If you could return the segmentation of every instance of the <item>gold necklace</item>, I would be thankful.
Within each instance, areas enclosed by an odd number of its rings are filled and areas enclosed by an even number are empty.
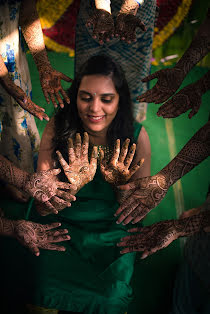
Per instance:
[[[102,149],[104,153],[104,157],[107,163],[109,161],[113,154],[113,149],[107,145],[94,145],[90,144],[91,151],[90,148],[88,152],[89,159],[90,159],[92,151],[93,146],[96,146],[98,151],[98,156],[97,154],[98,161],[99,163],[100,152]]]

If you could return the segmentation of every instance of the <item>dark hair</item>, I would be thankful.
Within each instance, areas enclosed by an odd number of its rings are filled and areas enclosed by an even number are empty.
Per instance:
[[[82,136],[84,131],[82,124],[82,122],[78,114],[77,107],[77,96],[79,87],[84,76],[93,75],[99,75],[110,76],[115,86],[116,91],[119,95],[119,101],[118,110],[116,115],[109,127],[107,133],[108,145],[113,146],[117,138],[119,138],[121,143],[122,144],[126,138],[130,138],[133,143],[133,122],[134,124],[133,116],[131,98],[127,82],[124,74],[120,66],[115,63],[110,57],[103,55],[98,55],[92,57],[85,62],[76,76],[71,86],[67,92],[71,102],[70,104],[65,103],[63,109],[59,109],[55,116],[55,136],[53,141],[54,151],[53,156],[55,160],[55,151],[58,150],[63,154],[64,158],[67,157],[67,143],[69,137],[74,137],[77,132],[81,133]]]

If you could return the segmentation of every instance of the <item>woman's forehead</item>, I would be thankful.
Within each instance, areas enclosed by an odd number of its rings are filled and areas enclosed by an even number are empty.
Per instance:
[[[100,75],[96,74],[98,75],[87,75],[82,78],[79,88],[79,90],[84,90],[86,91],[96,93],[94,92],[101,93],[116,93],[115,85],[114,84],[111,77],[109,76]]]

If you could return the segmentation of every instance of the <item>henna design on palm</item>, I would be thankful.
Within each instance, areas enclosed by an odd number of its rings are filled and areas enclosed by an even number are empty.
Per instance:
[[[191,111],[188,116],[191,118],[197,113],[201,105],[202,99],[202,95],[207,92],[210,88],[210,71],[208,71],[201,79],[196,82],[185,87],[181,90],[174,96],[160,107],[157,113],[158,116],[163,116],[163,118],[174,118],[187,111],[191,109]]]
[[[164,118],[173,118],[177,117],[182,114],[191,109],[191,111],[187,117],[192,118],[198,111],[201,105],[202,99],[202,95],[201,91],[197,88],[196,89],[196,84],[191,84],[187,86],[186,86],[168,101],[162,105],[159,109],[157,113],[158,116],[162,116]]]
[[[49,61],[46,50],[40,21],[36,8],[36,4],[34,0],[28,5],[28,1],[22,1],[20,11],[20,18],[19,20],[22,32],[36,65],[39,72],[41,86],[45,97],[48,104],[50,103],[50,98],[55,108],[57,105],[56,99],[61,107],[63,108],[63,101],[61,97],[62,95],[67,103],[70,103],[70,99],[66,93],[63,89],[61,84],[61,80],[64,80],[68,82],[72,82],[72,79],[60,72],[52,68]]]
[[[148,82],[156,78],[158,80],[154,87],[151,89],[147,91],[140,96],[136,97],[139,102],[152,102],[158,104],[163,102],[167,100],[177,91],[181,84],[184,78],[184,76],[182,70],[178,69],[175,67],[173,68],[160,70],[142,79],[142,82]]]
[[[115,33],[115,37],[120,37],[120,39],[128,43],[129,44],[136,41],[136,29],[139,28],[144,32],[146,31],[146,28],[143,22],[137,17],[132,14],[119,12],[116,19]]]
[[[68,96],[62,87],[61,83],[61,79],[67,82],[72,82],[72,79],[67,76],[64,74],[52,68],[51,66],[47,65],[47,67],[44,63],[39,65],[39,69],[40,81],[43,92],[47,102],[49,105],[51,99],[52,103],[56,109],[57,105],[56,99],[62,109],[64,106],[63,101],[60,95],[61,94],[64,100],[69,104],[70,104],[70,100]]]
[[[128,153],[128,148],[130,141],[129,139],[126,139],[122,146],[121,152],[120,149],[120,141],[121,140],[117,139],[114,147],[114,151],[113,155],[111,159],[107,164],[107,162],[104,157],[104,153],[102,149],[100,152],[100,166],[101,172],[105,180],[109,183],[116,186],[118,185],[125,184],[132,176],[142,165],[145,159],[141,159],[136,165],[134,165],[129,169],[130,166],[133,160],[136,148],[136,144],[132,144]]]
[[[59,151],[56,152],[60,163],[68,180],[72,184],[72,188],[77,192],[86,184],[93,180],[96,172],[97,166],[97,159],[98,153],[96,145],[93,148],[90,160],[90,163],[88,159],[89,137],[87,132],[84,133],[83,143],[81,143],[81,137],[79,133],[76,134],[75,142],[73,145],[73,141],[70,137],[68,143],[68,148],[69,164],[65,161],[62,155]]]
[[[94,13],[88,20],[86,24],[87,27],[93,26],[93,35],[92,35],[94,39],[98,39],[100,44],[104,44],[102,43],[108,41],[114,36],[114,22],[111,14],[108,12],[102,9],[96,9]]]

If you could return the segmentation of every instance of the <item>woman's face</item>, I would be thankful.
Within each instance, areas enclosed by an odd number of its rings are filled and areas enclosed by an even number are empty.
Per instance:
[[[97,75],[87,75],[82,78],[79,88],[77,96],[77,105],[78,113],[83,123],[84,129],[91,134],[100,134],[106,136],[107,129],[116,115],[118,110],[119,96],[115,88],[114,84],[112,80],[109,76]]]

